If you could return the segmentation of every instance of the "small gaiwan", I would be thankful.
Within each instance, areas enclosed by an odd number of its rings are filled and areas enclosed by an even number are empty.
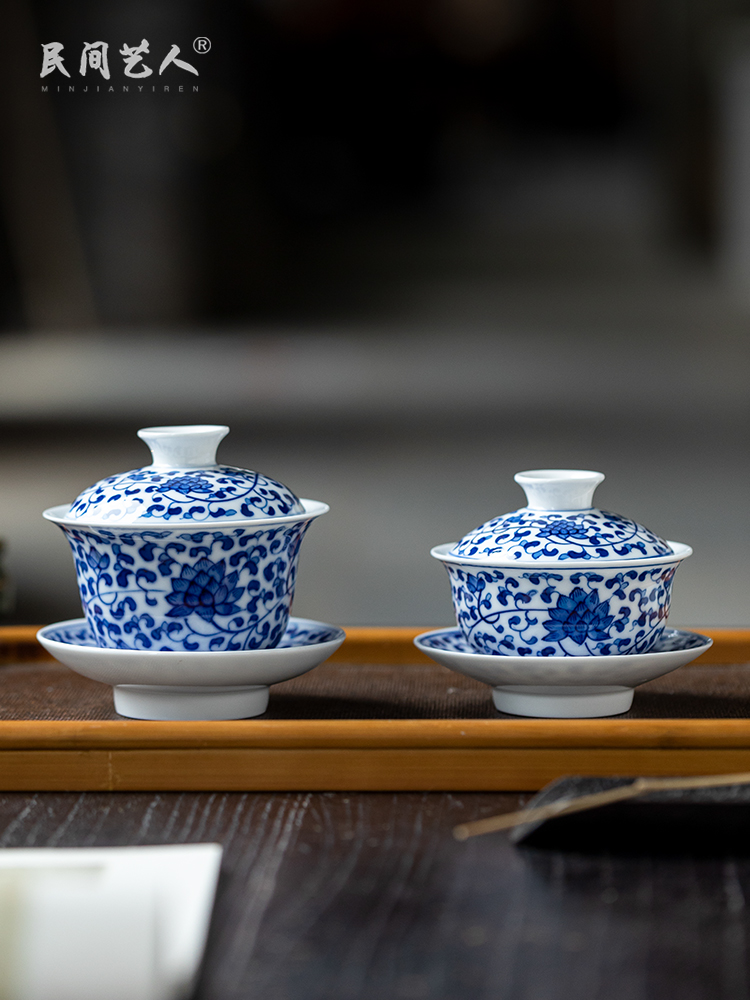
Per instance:
[[[329,509],[325,503],[301,499],[280,483],[258,473],[215,464],[216,448],[230,428],[218,424],[145,428],[137,432],[152,450],[152,465],[106,478],[82,492],[73,503],[51,508],[43,516],[61,527],[72,548],[83,607],[91,633],[100,647],[178,651],[228,651],[272,648],[278,644],[286,628],[293,596],[301,541],[312,520]]]
[[[533,470],[514,476],[527,494],[528,506],[488,521],[457,542],[438,546],[430,553],[444,563],[449,574],[458,626],[471,646],[480,653],[531,656],[602,656],[648,652],[661,635],[668,616],[674,574],[680,562],[692,553],[690,546],[663,540],[630,519],[592,507],[593,492],[605,477],[600,473],[580,470]]]

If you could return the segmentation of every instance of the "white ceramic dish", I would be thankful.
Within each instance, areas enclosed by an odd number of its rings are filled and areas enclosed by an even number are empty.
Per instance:
[[[153,720],[214,720],[246,718],[262,714],[267,708],[270,685],[296,677],[314,668],[330,656],[344,642],[345,632],[338,627],[307,619],[291,618],[279,645],[271,649],[228,651],[192,652],[117,649],[97,647],[84,618],[47,625],[37,633],[38,640],[56,659],[83,676],[113,686],[115,710],[126,717]]]
[[[457,627],[436,630],[419,635],[414,641],[420,650],[442,665],[492,686],[493,703],[499,711],[515,715],[546,718],[592,718],[620,714],[629,710],[633,700],[633,687],[654,679],[692,661],[712,645],[711,638],[686,630],[666,629],[653,648],[648,653],[599,656],[555,657],[515,656],[476,653]]]
[[[4,974],[11,987],[4,990],[5,997],[65,1000],[175,1000],[192,996],[205,945],[222,858],[222,846],[211,843],[126,847],[82,848],[15,848],[0,851],[0,867],[6,900],[11,900],[5,916],[5,929],[13,943]]]

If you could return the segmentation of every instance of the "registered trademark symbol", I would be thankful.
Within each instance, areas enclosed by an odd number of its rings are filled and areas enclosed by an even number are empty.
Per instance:
[[[199,54],[205,54],[209,52],[211,48],[211,41],[207,37],[199,36],[194,40],[193,45],[194,51]]]

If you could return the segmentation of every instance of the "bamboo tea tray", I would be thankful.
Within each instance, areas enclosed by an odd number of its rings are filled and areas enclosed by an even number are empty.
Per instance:
[[[633,708],[626,716],[593,720],[525,720],[496,714],[488,687],[432,663],[411,644],[419,628],[347,629],[347,641],[331,659],[306,676],[272,687],[268,714],[258,719],[226,722],[146,722],[122,719],[113,713],[111,688],[80,677],[50,658],[35,640],[35,627],[0,627],[0,791],[257,791],[280,790],[442,791],[535,790],[563,774],[610,775],[690,775],[750,771],[750,630],[706,629],[715,645],[693,663],[637,689]]]

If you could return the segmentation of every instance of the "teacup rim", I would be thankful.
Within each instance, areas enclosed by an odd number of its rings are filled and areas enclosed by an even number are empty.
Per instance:
[[[654,566],[677,564],[692,555],[693,551],[690,546],[676,541],[666,540],[673,552],[663,556],[653,557],[611,559],[561,560],[542,559],[534,561],[522,558],[511,560],[506,557],[488,557],[476,558],[454,555],[452,551],[458,543],[450,542],[433,547],[430,551],[431,556],[441,562],[477,570],[486,569],[511,569],[518,568],[524,570],[542,569],[547,570],[553,569],[560,570],[644,568]]]
[[[42,516],[47,520],[64,528],[99,529],[130,532],[157,529],[167,529],[181,531],[229,530],[233,528],[251,529],[257,527],[269,527],[292,524],[312,519],[330,511],[330,506],[324,502],[305,498],[299,498],[304,510],[299,513],[280,516],[239,519],[218,519],[209,521],[165,520],[151,519],[140,521],[111,522],[95,518],[72,518],[68,516],[72,503],[57,505],[43,511]]]

